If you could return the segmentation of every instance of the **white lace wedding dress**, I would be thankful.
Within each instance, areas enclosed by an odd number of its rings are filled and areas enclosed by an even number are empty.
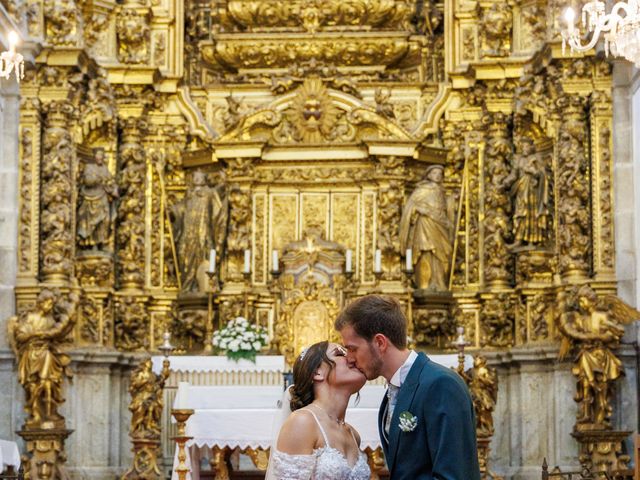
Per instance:
[[[311,455],[291,455],[275,450],[271,455],[267,480],[370,480],[370,469],[367,463],[366,455],[361,451],[354,465],[350,466],[346,457],[342,452],[330,446],[327,436],[314,412],[307,410],[314,418],[322,434],[325,446],[315,449]]]

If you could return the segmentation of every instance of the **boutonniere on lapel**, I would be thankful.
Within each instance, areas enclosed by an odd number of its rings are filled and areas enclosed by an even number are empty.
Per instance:
[[[418,422],[418,418],[408,411],[400,412],[399,419],[399,427],[401,431],[406,432],[410,432],[414,430],[417,426]]]

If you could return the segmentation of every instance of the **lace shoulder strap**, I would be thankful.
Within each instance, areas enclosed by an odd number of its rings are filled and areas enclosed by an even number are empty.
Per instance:
[[[308,412],[312,415],[316,422],[324,440],[325,444],[327,447],[331,448],[331,447],[329,443],[328,438],[320,422],[317,417],[313,411],[309,409],[305,409],[304,411]]]

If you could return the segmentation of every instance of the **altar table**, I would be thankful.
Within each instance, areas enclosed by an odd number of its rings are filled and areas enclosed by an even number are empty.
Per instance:
[[[273,431],[275,418],[279,418],[280,410],[277,405],[284,393],[281,386],[218,386],[214,387],[186,385],[182,384],[179,388],[187,388],[187,408],[193,408],[195,412],[187,422],[186,435],[194,437],[188,444],[187,464],[193,472],[191,479],[195,480],[199,478],[199,462],[191,462],[191,456],[203,448],[223,447],[245,449],[268,449],[274,436]],[[360,401],[356,404],[356,396],[352,396],[346,419],[360,434],[362,448],[370,448],[374,450],[380,446],[377,426],[378,408],[386,390],[385,386],[368,384],[360,393]],[[172,479],[176,479],[175,469],[177,465],[177,456],[174,460]]]

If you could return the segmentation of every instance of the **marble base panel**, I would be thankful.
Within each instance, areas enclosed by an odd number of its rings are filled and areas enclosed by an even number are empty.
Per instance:
[[[576,470],[579,446],[571,435],[577,412],[577,404],[573,401],[576,385],[575,377],[570,372],[571,362],[557,362],[557,346],[550,345],[538,347],[513,349],[507,353],[503,352],[485,353],[490,362],[498,371],[499,389],[495,415],[495,434],[491,444],[490,467],[496,473],[512,480],[536,480],[540,479],[542,459],[546,457],[550,467],[559,466],[564,470]],[[615,398],[613,424],[616,429],[637,430],[638,395],[636,385],[637,370],[635,348],[626,346],[619,351],[627,374],[617,384],[618,391]],[[633,451],[629,442],[629,452]]]

